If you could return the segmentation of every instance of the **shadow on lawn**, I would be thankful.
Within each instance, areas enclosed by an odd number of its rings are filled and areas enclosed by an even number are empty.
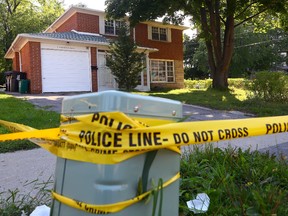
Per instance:
[[[271,116],[280,116],[288,114],[288,103],[278,102],[269,102],[254,98],[249,98],[241,100],[238,99],[239,93],[235,90],[231,89],[228,91],[221,91],[210,88],[206,89],[191,89],[167,90],[155,91],[149,92],[149,95],[161,97],[181,101],[182,103],[202,106],[214,109],[232,111],[230,110],[240,111],[248,113],[253,114],[260,117]]]
[[[180,101],[183,103],[187,104],[198,105],[216,109],[223,110],[233,110],[242,106],[243,102],[236,98],[236,96],[233,90],[225,91],[221,91],[210,88],[206,89],[202,89],[185,90],[164,90],[160,92],[156,91],[150,92],[149,95],[167,98]]]

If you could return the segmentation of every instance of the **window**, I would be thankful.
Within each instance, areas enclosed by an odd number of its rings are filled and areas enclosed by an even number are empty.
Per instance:
[[[153,26],[148,25],[148,39],[158,41],[167,42],[171,42],[171,29],[169,28],[165,28]]]
[[[119,31],[120,27],[125,23],[122,21],[106,20],[105,20],[105,34],[116,35],[120,34],[119,33]]]
[[[167,37],[168,39],[167,29],[165,28],[152,27],[152,40],[168,41]]]
[[[151,60],[150,62],[150,66],[151,82],[174,82],[174,63],[173,61],[157,60]]]

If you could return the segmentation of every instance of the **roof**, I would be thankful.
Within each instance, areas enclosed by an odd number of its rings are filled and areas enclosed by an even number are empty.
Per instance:
[[[105,43],[109,43],[109,40],[105,37],[99,34],[88,33],[82,32],[78,32],[74,30],[70,31],[72,32],[64,32],[46,33],[34,33],[26,34],[31,36],[33,36],[32,37],[57,39],[68,41],[75,41],[90,42]]]
[[[95,46],[103,48],[108,48],[110,41],[109,39],[104,36],[99,34],[83,32],[79,32],[75,30],[70,31],[72,32],[64,32],[42,33],[31,33],[19,34],[15,39],[6,53],[4,57],[4,58],[8,59],[12,59],[14,54],[14,52],[19,52],[25,44],[29,41],[43,42],[47,42],[47,41],[55,43],[56,42],[72,42],[80,44],[85,44],[91,46]],[[138,46],[138,50],[143,50],[149,52],[154,52],[159,50],[155,48],[143,47]]]
[[[79,7],[75,6],[71,6],[70,8],[66,10],[63,14],[50,25],[44,32],[53,32],[67,20],[73,15],[76,13],[81,13],[101,16],[105,17],[106,15],[105,11],[92,9],[88,8]],[[164,23],[159,21],[155,21],[149,20],[151,21],[140,22],[146,24],[156,25],[160,27],[169,27],[175,29],[182,30],[186,30],[190,28],[190,27],[185,26],[181,25],[177,25],[166,23]],[[128,17],[124,17],[127,19],[128,21]]]

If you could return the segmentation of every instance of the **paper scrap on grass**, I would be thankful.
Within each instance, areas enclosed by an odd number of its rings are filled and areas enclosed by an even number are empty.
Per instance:
[[[29,215],[31,216],[49,216],[50,214],[50,208],[45,205],[40,205],[42,206],[37,206],[34,211]]]
[[[201,194],[197,194],[196,199],[192,200],[186,202],[189,209],[189,210],[194,212],[195,214],[200,213],[204,213],[208,211],[208,208],[210,203],[210,199],[206,193],[199,193]]]

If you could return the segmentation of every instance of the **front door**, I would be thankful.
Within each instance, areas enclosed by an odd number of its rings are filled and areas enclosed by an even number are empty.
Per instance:
[[[112,75],[111,71],[106,65],[106,53],[103,51],[98,51],[97,61],[98,63],[98,91],[102,91],[109,90],[118,89],[118,87],[113,75]]]

